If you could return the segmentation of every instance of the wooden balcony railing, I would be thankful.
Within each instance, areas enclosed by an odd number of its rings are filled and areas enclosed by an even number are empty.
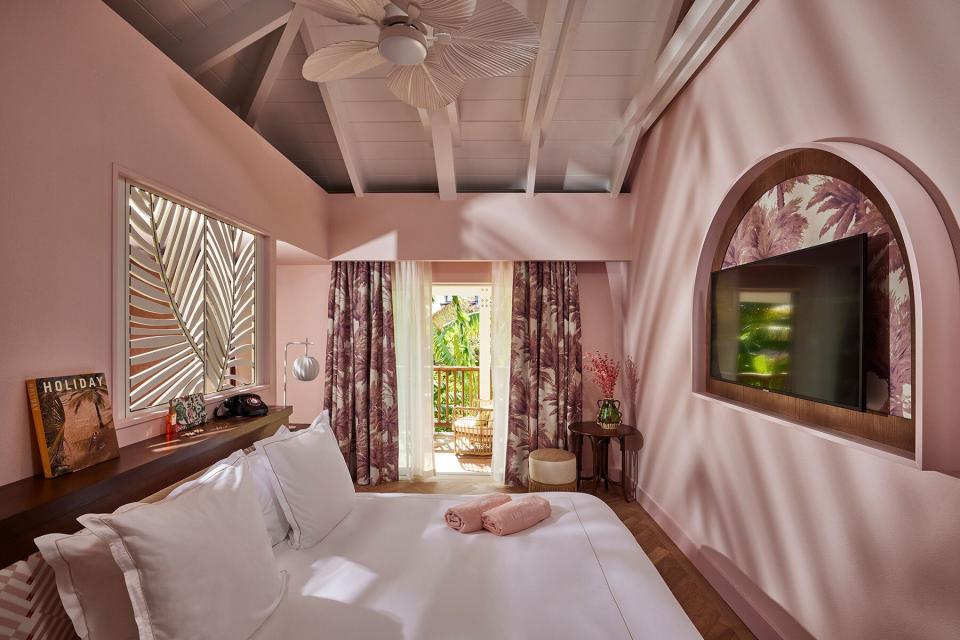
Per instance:
[[[465,409],[475,406],[479,398],[480,384],[480,367],[458,367],[434,366],[433,373],[434,426],[443,429],[451,426],[455,418],[455,409]]]

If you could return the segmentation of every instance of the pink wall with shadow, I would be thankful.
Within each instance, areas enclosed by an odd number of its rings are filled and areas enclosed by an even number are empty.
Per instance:
[[[490,284],[492,280],[492,268],[490,262],[482,261],[441,261],[432,262],[431,266],[433,283],[438,284]]]
[[[622,363],[623,357],[621,336],[623,311],[621,298],[627,264],[622,262],[577,262],[579,283],[582,333],[582,348],[585,365],[587,353],[594,352],[609,355]],[[595,419],[602,393],[590,374],[584,371],[583,378],[583,420],[588,421]],[[619,477],[621,465],[619,447],[615,442],[609,452],[609,469],[614,480]],[[593,454],[589,441],[585,441],[583,459],[583,474],[593,473]],[[615,396],[623,402],[626,394],[622,384],[618,384]],[[624,414],[624,422],[629,422],[629,416]]]
[[[922,471],[884,456],[820,437],[694,394],[691,388],[693,289],[701,244],[722,199],[741,173],[774,149],[826,138],[853,138],[892,149],[911,161],[940,187],[940,203],[956,212],[960,199],[956,157],[960,131],[954,124],[960,107],[960,84],[947,80],[960,65],[955,25],[960,23],[960,4],[941,2],[903,3],[898,0],[766,0],[756,5],[651,131],[632,189],[635,216],[623,348],[637,364],[636,414],[647,440],[638,465],[643,499],[764,637],[772,631],[786,638],[957,638],[960,631],[960,479],[937,472]],[[765,622],[750,618],[750,608],[764,616]]]
[[[301,341],[308,338],[317,344],[310,347],[310,354],[320,362],[320,375],[314,381],[299,381],[293,376],[292,367],[295,359],[304,353],[303,346],[293,345],[289,348],[287,378],[287,404],[295,407],[290,422],[299,423],[310,423],[323,408],[327,325],[327,307],[331,269],[329,264],[300,264],[292,265],[278,264],[276,271],[276,367],[277,375],[275,388],[278,403],[282,403],[284,345],[291,341]]]
[[[0,285],[6,309],[0,320],[4,360],[0,380],[0,405],[6,408],[0,434],[0,484],[16,480],[39,471],[24,389],[25,378],[85,371],[112,372],[112,314],[114,163],[223,214],[280,239],[288,239],[319,255],[326,255],[326,193],[104,4],[96,0],[6,0],[0,4],[0,77],[4,81],[0,104],[0,210],[4,232],[0,236]],[[160,431],[159,421],[120,430],[121,445]],[[273,300],[268,291],[269,312],[273,314]],[[272,378],[273,361],[264,364]]]
[[[630,200],[626,197],[614,198],[602,193],[537,194],[533,199],[517,193],[461,194],[453,201],[442,201],[434,194],[369,194],[362,198],[346,195],[329,195],[331,218],[330,259],[355,260],[572,260],[582,261],[626,260],[629,252]]]

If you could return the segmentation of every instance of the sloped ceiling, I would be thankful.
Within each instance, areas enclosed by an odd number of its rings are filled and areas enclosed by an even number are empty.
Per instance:
[[[543,51],[538,61],[513,76],[468,80],[458,102],[439,120],[396,99],[382,82],[390,68],[386,66],[321,87],[302,78],[300,70],[311,48],[348,39],[377,40],[377,27],[341,25],[307,9],[303,23],[283,40],[288,17],[264,25],[254,36],[238,27],[244,38],[199,71],[185,64],[183,50],[250,20],[296,4],[283,0],[104,0],[110,7],[189,72],[216,97],[243,119],[328,192],[435,192],[506,191],[551,192],[620,190],[633,150],[618,139],[629,103],[652,83],[655,59],[688,2],[681,0],[568,0],[518,0],[507,0],[540,25]],[[452,158],[435,153],[436,135],[450,136]],[[265,99],[251,114],[250,102],[259,89]],[[263,73],[276,56],[272,73]]]

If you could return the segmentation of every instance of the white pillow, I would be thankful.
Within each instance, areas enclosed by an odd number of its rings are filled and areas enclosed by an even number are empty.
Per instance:
[[[276,565],[247,462],[242,452],[238,452],[197,479],[178,487],[178,492],[156,503],[142,503],[112,514],[81,516],[78,520],[107,543],[124,577],[141,640],[171,640],[185,638],[195,640],[248,639],[274,610],[282,598],[285,580]]]
[[[286,539],[290,529],[276,496],[271,479],[272,473],[269,468],[269,464],[261,452],[252,451],[245,454],[247,459],[264,522],[272,545],[275,546]],[[229,464],[239,452],[235,452],[228,457],[213,464],[200,476],[193,481],[178,486],[170,492],[169,497],[175,497],[181,493],[194,482],[204,482],[217,467],[224,464]],[[281,436],[291,433],[286,425],[281,425],[270,438]]]
[[[252,474],[255,489],[271,544],[275,546],[286,539],[290,530],[290,526],[279,502],[271,479],[273,474],[268,461],[262,451],[258,450],[245,455]]]
[[[78,636],[84,640],[135,640],[140,636],[122,573],[114,559],[107,544],[86,528],[74,534],[49,534],[36,538],[35,542],[44,559],[55,572],[57,587],[61,600]]]
[[[78,636],[83,640],[125,640],[138,638],[138,630],[122,573],[112,555],[108,544],[85,528],[74,534],[50,534],[36,538],[35,542],[44,559],[54,571],[60,598]],[[247,454],[258,499],[271,542],[275,546],[286,539],[290,527],[286,521],[272,486],[269,464],[261,452]],[[233,459],[233,455],[215,464],[196,480],[201,481],[215,468]],[[171,498],[180,493],[191,483],[185,483],[171,491]],[[286,425],[281,425],[274,435],[281,435],[291,433]],[[120,508],[125,510],[135,505],[131,504]]]
[[[329,423],[328,413],[324,410],[308,429],[265,439],[256,443],[256,449],[263,452],[269,461],[275,491],[284,514],[291,527],[290,544],[295,549],[308,548],[320,542],[353,508],[355,495],[352,479]]]

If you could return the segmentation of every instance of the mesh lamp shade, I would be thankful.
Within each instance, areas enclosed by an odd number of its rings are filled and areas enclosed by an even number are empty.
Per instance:
[[[293,365],[292,370],[295,377],[301,381],[311,381],[317,378],[319,374],[320,368],[318,360],[312,356],[304,355],[296,359]]]

